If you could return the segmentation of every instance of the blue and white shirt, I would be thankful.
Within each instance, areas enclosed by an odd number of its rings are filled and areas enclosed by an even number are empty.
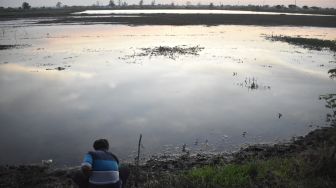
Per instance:
[[[100,185],[117,183],[119,180],[119,162],[116,156],[109,152],[101,150],[97,150],[95,151],[91,151],[86,154],[83,161],[82,166],[87,166],[92,168],[92,173],[88,181],[92,184]]]

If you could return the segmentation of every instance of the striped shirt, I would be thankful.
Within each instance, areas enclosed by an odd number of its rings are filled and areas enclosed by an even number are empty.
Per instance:
[[[116,156],[109,152],[101,150],[97,150],[95,151],[91,151],[86,154],[83,161],[82,166],[86,166],[91,167],[92,171],[92,173],[88,181],[92,184],[99,185],[103,185],[117,183],[119,180],[119,162]]]

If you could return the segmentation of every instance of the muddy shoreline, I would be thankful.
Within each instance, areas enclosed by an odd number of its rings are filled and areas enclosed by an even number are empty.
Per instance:
[[[136,167],[132,164],[122,164],[129,167],[132,172],[127,187],[135,187],[136,182],[141,188],[142,185],[146,185],[148,180],[156,180],[156,178],[159,182],[162,175],[173,174],[177,174],[181,172],[210,165],[211,166],[235,164],[243,164],[248,161],[253,160],[267,160],[275,157],[280,158],[293,157],[301,155],[305,152],[327,147],[332,148],[336,151],[334,146],[336,141],[336,126],[332,126],[314,130],[304,137],[299,137],[290,142],[271,145],[260,144],[248,146],[247,148],[243,148],[239,151],[234,153],[204,154],[189,155],[188,153],[177,156],[167,156],[153,157],[140,166],[138,171]],[[11,166],[8,165],[4,166],[0,166],[0,187],[76,187],[72,179],[74,175],[79,169],[79,167],[63,168],[53,168],[52,166],[44,165],[27,165]],[[138,176],[136,172],[140,172]]]

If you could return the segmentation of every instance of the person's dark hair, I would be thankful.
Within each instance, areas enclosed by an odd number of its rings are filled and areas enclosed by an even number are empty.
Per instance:
[[[99,139],[95,141],[93,145],[93,148],[96,150],[108,150],[109,148],[109,144],[107,140],[105,139]]]

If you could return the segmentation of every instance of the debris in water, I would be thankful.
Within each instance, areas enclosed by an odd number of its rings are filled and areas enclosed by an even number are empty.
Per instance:
[[[279,119],[283,116],[282,115],[281,113],[278,113],[278,117]]]
[[[245,87],[249,89],[247,90],[261,90],[259,89],[266,90],[270,90],[271,88],[271,86],[263,85],[258,84],[257,78],[256,80],[253,76],[253,78],[244,78],[246,79],[242,82],[236,84],[241,87]]]
[[[65,70],[65,68],[63,67],[56,67],[58,68],[54,68],[59,71]]]
[[[182,148],[182,152],[186,152],[186,144],[183,144]]]
[[[45,69],[47,70],[55,70],[62,71],[66,69],[67,68],[61,67],[57,67],[53,69],[49,68]]]
[[[48,159],[46,160],[42,160],[42,164],[45,165],[50,165],[54,162],[53,161],[52,159]]]
[[[196,139],[194,145],[197,146],[198,144],[198,139]]]

